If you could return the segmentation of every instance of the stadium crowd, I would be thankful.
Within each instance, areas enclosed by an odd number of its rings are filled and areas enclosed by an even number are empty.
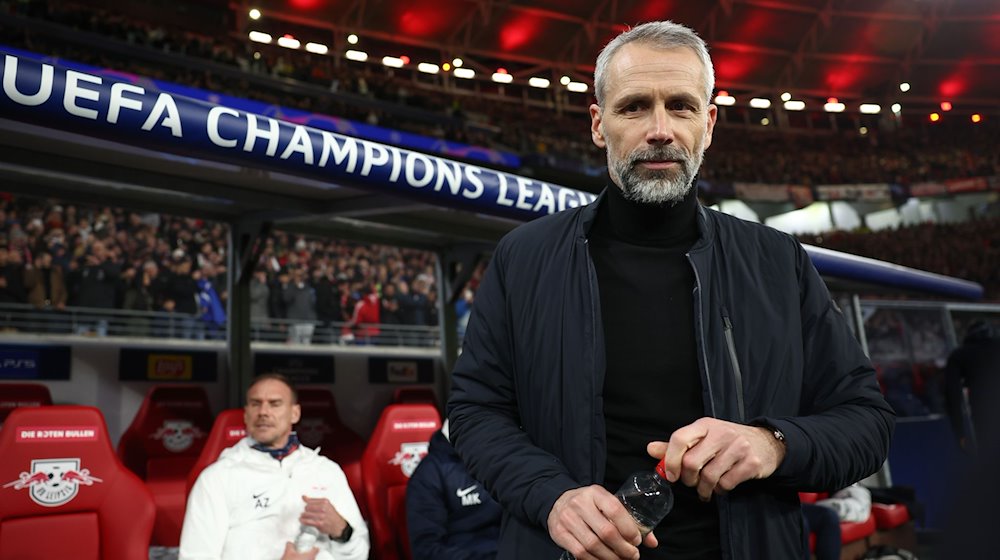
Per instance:
[[[226,325],[228,225],[193,219],[88,205],[63,205],[43,199],[5,195],[0,200],[0,303],[29,303],[42,310],[57,311],[71,307],[172,313],[185,319],[175,335],[187,338],[221,338]],[[303,343],[340,340],[370,340],[379,334],[379,325],[435,326],[438,322],[436,265],[434,253],[379,245],[364,245],[329,239],[317,239],[277,232],[266,238],[251,284],[251,322],[258,328],[274,324],[286,326],[289,341]],[[107,325],[99,325],[88,331],[106,335]]]
[[[251,42],[227,34],[201,35],[191,31],[131,19],[122,14],[63,2],[0,2],[0,9],[107,37],[109,44],[144,47],[176,56],[168,63],[153,64],[112,49],[102,51],[58,36],[14,28],[0,31],[0,40],[33,51],[274,104],[474,145],[515,152],[523,157],[523,173],[531,175],[541,167],[584,175],[600,175],[604,154],[588,140],[587,95],[576,94],[562,103],[552,102],[564,93],[547,92],[546,106],[526,102],[516,85],[504,86],[509,93],[500,95],[497,84],[481,85],[482,91],[465,91],[456,84],[447,88],[416,72],[348,61]],[[839,132],[777,129],[759,126],[722,126],[706,156],[702,179],[787,184],[861,183],[884,182],[905,184],[1000,174],[1000,153],[990,148],[1000,142],[1000,126],[988,120],[975,126],[968,123],[926,125],[881,130],[876,126],[862,136],[853,127]],[[272,77],[273,87],[251,87],[250,82],[184,63],[193,58],[236,68],[245,76]],[[290,93],[289,83],[303,86]]]

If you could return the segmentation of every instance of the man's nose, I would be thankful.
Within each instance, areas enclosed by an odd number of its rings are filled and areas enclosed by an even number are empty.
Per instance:
[[[646,136],[646,140],[648,144],[668,144],[672,143],[674,139],[673,128],[673,122],[667,110],[663,107],[656,107],[650,114],[651,121]]]

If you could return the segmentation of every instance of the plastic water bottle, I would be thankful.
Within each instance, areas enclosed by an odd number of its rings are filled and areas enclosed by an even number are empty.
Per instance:
[[[302,553],[309,552],[315,545],[319,536],[319,530],[315,527],[306,525],[302,525],[299,533],[295,540],[296,551]]]
[[[637,524],[643,537],[653,530],[671,510],[674,502],[673,493],[669,482],[666,477],[664,460],[661,460],[653,471],[642,471],[632,474],[614,495],[620,500]],[[565,550],[559,560],[575,560],[574,556]]]

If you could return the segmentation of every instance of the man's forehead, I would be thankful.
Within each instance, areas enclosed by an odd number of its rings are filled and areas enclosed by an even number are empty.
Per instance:
[[[248,400],[274,400],[278,399],[283,400],[290,400],[291,396],[291,391],[288,386],[278,380],[268,379],[255,383],[248,391],[247,396]]]
[[[630,86],[637,87],[648,87],[654,84],[666,83],[679,86],[687,85],[700,89],[703,83],[704,69],[700,59],[694,51],[685,47],[662,49],[639,43],[628,43],[619,49],[609,63],[609,90],[620,89]]]

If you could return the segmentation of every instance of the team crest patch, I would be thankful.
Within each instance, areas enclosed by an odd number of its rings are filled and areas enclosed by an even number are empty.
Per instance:
[[[17,480],[4,484],[2,488],[12,488],[16,490],[28,489],[31,499],[38,504],[47,507],[55,507],[63,505],[75,498],[78,493],[80,485],[90,486],[104,481],[91,475],[89,469],[79,467],[81,462],[79,458],[63,458],[59,459],[45,459],[31,460],[31,472],[22,472]]]
[[[403,473],[407,478],[411,477],[416,468],[422,459],[427,455],[428,449],[428,442],[420,442],[416,443],[402,443],[400,450],[395,453],[394,457],[390,459],[389,464],[400,466]]]
[[[198,427],[193,425],[191,421],[185,420],[164,420],[163,425],[153,434],[149,436],[151,439],[161,440],[165,448],[169,451],[176,453],[182,452],[190,448],[193,443],[194,439],[205,437],[205,435]]]

